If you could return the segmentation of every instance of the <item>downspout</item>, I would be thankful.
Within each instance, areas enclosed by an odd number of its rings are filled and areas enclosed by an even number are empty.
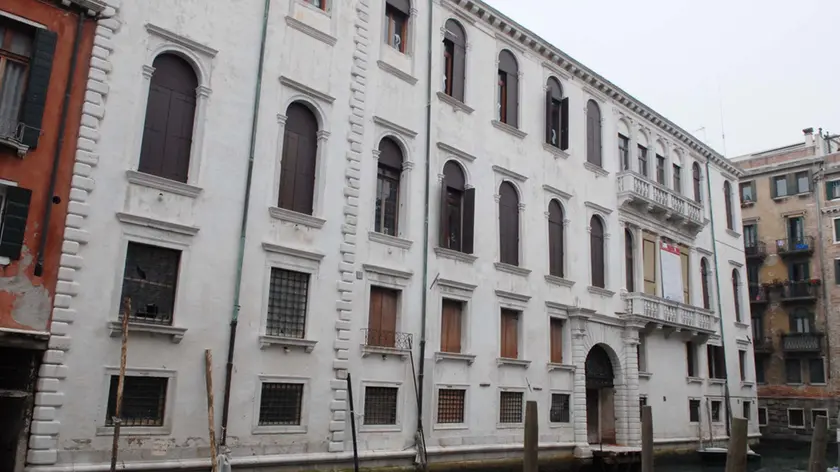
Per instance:
[[[220,445],[225,446],[226,444],[231,392],[231,384],[233,369],[235,341],[238,323],[243,268],[247,226],[254,162],[259,108],[260,104],[262,80],[267,32],[267,27],[270,4],[270,0],[264,0],[264,7],[258,64],[255,88],[255,96],[252,117],[250,142],[247,172],[239,240],[232,312],[230,327],[230,333],[226,367]]]
[[[822,181],[824,187],[825,160],[824,158],[818,170],[815,180],[817,184],[815,190],[816,209],[818,222],[818,229],[820,265],[820,274],[822,282],[824,319],[825,323],[825,334],[824,338],[826,356],[825,357],[827,379],[831,379],[831,361],[830,336],[829,309],[831,309],[827,276],[824,233],[821,197],[826,194],[820,191],[820,187],[819,182]],[[830,141],[826,141],[828,145],[830,151]]]
[[[69,105],[72,93],[81,40],[82,31],[86,14],[84,10],[80,10],[76,29],[74,37],[74,41],[66,83],[56,145],[54,151],[48,191],[45,196],[45,209],[41,225],[41,232],[33,275],[41,277],[43,270],[45,251],[49,230],[49,224],[54,203],[53,199],[57,183],[58,168],[65,139]]]
[[[706,170],[707,189],[712,238],[712,246],[714,255],[715,283],[717,306],[719,317],[719,327],[721,335],[721,343],[723,351],[724,363],[724,376],[726,380],[724,384],[724,389],[726,412],[726,432],[727,436],[731,436],[731,411],[729,383],[725,338],[724,333],[724,319],[721,301],[720,279],[718,257],[715,228],[715,221],[712,200],[712,192],[710,180],[710,167],[708,157],[705,164]]]

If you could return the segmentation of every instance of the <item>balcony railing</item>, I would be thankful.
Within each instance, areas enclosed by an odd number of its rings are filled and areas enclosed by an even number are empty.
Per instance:
[[[823,335],[822,333],[788,333],[783,335],[782,340],[782,347],[785,352],[796,353],[817,353],[821,351]]]
[[[753,342],[753,349],[755,353],[771,353],[773,350],[773,339],[770,337],[756,337]]]
[[[363,329],[365,338],[364,345],[368,347],[378,347],[395,349],[400,350],[412,350],[412,334],[399,332],[368,329]]]
[[[643,293],[635,292],[624,294],[626,315],[631,315],[647,321],[675,328],[700,331],[709,334],[715,333],[717,317],[713,313],[698,307],[657,297]]]
[[[703,208],[700,204],[661,185],[652,181],[641,175],[632,171],[623,171],[618,174],[617,184],[619,197],[644,206],[647,211],[664,214],[666,219],[682,222],[699,230],[704,224]]]
[[[745,243],[745,255],[747,259],[764,259],[767,255],[767,250],[766,243],[762,241],[754,241]]]
[[[811,255],[814,251],[814,240],[813,236],[803,236],[803,237],[784,239],[780,239],[776,241],[777,251],[780,256],[805,255]]]
[[[748,285],[750,304],[760,304],[765,303],[769,300],[767,291],[761,284],[750,284]]]
[[[811,279],[813,280],[795,281],[791,281],[784,287],[781,297],[783,301],[816,301],[818,295],[819,279]]]

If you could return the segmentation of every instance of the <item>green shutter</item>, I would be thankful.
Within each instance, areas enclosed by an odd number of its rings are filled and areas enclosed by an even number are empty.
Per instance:
[[[835,242],[840,242],[840,218],[836,218],[835,220],[834,218],[834,238]]]
[[[33,51],[30,63],[26,90],[23,100],[21,112],[21,120],[24,125],[22,143],[32,148],[37,148],[42,126],[42,120],[46,103],[46,97],[49,84],[53,60],[57,39],[57,33],[39,28],[35,32],[33,43]]]
[[[26,226],[31,198],[31,190],[18,187],[6,187],[6,204],[2,235],[0,238],[0,256],[7,257],[12,260],[19,259],[24,240]]]

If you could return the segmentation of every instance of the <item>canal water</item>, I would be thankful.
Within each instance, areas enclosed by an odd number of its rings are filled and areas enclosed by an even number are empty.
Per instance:
[[[752,448],[763,457],[759,468],[750,467],[750,471],[761,472],[806,472],[808,468],[809,445],[798,443],[763,443]],[[665,464],[655,464],[655,472],[724,472],[724,465],[714,466],[683,462],[677,463],[670,463],[665,460]],[[829,453],[827,459],[829,467],[838,465],[837,450],[832,444],[829,449]]]

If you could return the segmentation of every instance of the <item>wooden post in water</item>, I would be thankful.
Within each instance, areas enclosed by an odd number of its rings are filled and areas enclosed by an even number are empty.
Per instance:
[[[652,407],[648,405],[642,406],[641,436],[642,442],[641,472],[654,472],[653,430],[652,421]]]
[[[527,401],[526,408],[525,424],[524,447],[524,451],[523,472],[538,472],[538,426],[537,401]]]
[[[131,299],[126,297],[124,301],[124,309],[121,328],[122,330],[120,363],[114,415],[112,419],[114,426],[110,470],[111,472],[115,472],[118,455],[118,447],[120,434],[121,422],[123,393],[127,358],[127,345],[128,339],[129,319],[131,311]]]
[[[215,432],[214,407],[214,397],[212,377],[212,353],[210,349],[205,349],[205,368],[206,392],[208,416],[209,436],[211,467],[211,472],[217,472],[218,467],[217,460],[217,450]]]
[[[728,448],[725,472],[746,472],[747,458],[747,431],[748,421],[743,418],[733,417],[731,425],[731,434]]]
[[[828,437],[827,424],[827,416],[817,416],[815,420],[815,424],[812,437],[810,455],[808,468],[808,472],[825,472],[827,469],[827,462],[826,457]]]

